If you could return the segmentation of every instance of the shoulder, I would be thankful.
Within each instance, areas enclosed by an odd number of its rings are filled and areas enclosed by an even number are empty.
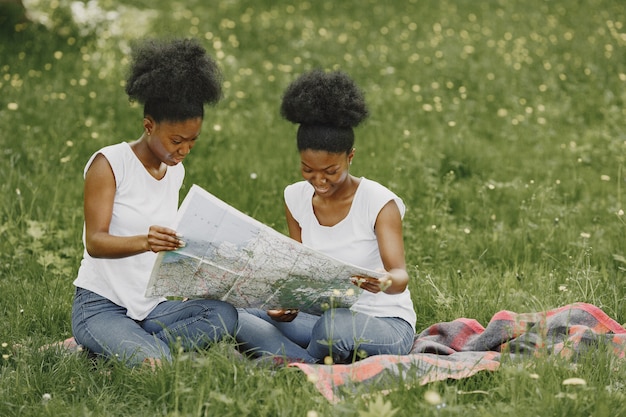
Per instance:
[[[394,201],[403,217],[406,210],[406,208],[402,199],[387,187],[373,180],[368,179],[364,177],[361,177],[361,182],[359,188],[362,188],[363,199],[367,200],[371,209],[377,214],[385,205],[391,201]]]
[[[287,207],[294,217],[298,218],[300,213],[305,213],[307,209],[307,203],[310,207],[311,198],[313,194],[313,188],[307,181],[299,181],[301,182],[294,183],[287,186],[284,191],[284,202]]]
[[[100,149],[96,154],[101,153],[107,158],[112,157],[124,156],[127,155],[132,154],[132,150],[130,146],[127,142],[122,142],[112,145],[106,146]]]
[[[372,191],[375,191],[389,193],[395,195],[389,188],[383,185],[376,181],[369,179],[365,177],[361,177],[361,185],[363,185],[365,189]]]
[[[289,185],[285,187],[284,191],[284,195],[285,199],[290,198],[298,198],[312,193],[313,189],[311,185],[306,181],[300,181]]]
[[[90,158],[87,164],[87,169],[98,155],[102,155],[110,162],[117,160],[122,160],[131,155],[132,155],[132,150],[127,142],[123,142],[115,144],[106,146],[100,149],[93,154]]]
[[[123,159],[123,155],[127,152],[132,152],[129,145],[125,142],[117,144],[106,146],[93,153],[86,164],[84,170],[85,175],[91,166],[98,155],[102,155],[108,162],[112,169],[117,161]]]

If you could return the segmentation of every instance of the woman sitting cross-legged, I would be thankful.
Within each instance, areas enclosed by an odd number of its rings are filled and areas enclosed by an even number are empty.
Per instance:
[[[416,317],[407,284],[409,280],[405,264],[402,230],[402,219],[405,209],[403,202],[391,191],[377,182],[350,174],[349,167],[355,155],[353,130],[368,114],[362,93],[345,73],[314,70],[299,77],[286,89],[280,111],[287,120],[299,124],[297,139],[303,181],[287,186],[284,192],[289,236],[307,246],[346,262],[372,270],[385,270],[384,278],[354,277],[353,282],[364,290],[352,308],[332,308],[318,316],[286,308],[277,310],[239,309],[239,327],[235,336],[242,351],[257,356],[271,356],[312,363],[322,362],[347,363],[366,356],[385,354],[408,354],[413,342]]]
[[[176,343],[187,349],[207,348],[211,343],[233,334],[237,324],[237,311],[228,303],[212,300],[196,300],[184,301],[144,296],[158,252],[174,250],[185,244],[171,227],[176,217],[179,195],[185,173],[182,163],[199,137],[204,113],[204,104],[217,102],[221,96],[221,77],[217,65],[196,40],[175,40],[170,42],[146,41],[133,50],[133,61],[126,87],[127,94],[144,105],[141,137],[128,143],[124,142],[102,148],[89,159],[84,172],[84,255],[75,282],[76,289],[72,313],[72,329],[76,341],[95,354],[119,359],[132,366],[144,363],[155,365],[171,360],[171,344]]]

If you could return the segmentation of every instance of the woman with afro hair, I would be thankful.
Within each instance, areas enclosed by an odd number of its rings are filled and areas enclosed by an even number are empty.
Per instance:
[[[355,154],[353,129],[367,117],[368,113],[362,92],[344,72],[314,70],[300,76],[285,90],[280,113],[288,120],[299,125],[297,139],[303,181],[287,186],[284,192],[288,229],[291,237],[307,246],[346,262],[372,270],[385,270],[384,278],[353,277],[353,283],[364,290],[351,308],[330,308],[321,317],[289,309],[270,310],[250,309],[239,310],[239,326],[236,336],[242,350],[261,357],[268,356],[279,362],[284,360],[314,363],[348,363],[367,356],[383,354],[408,354],[414,339],[416,317],[407,284],[409,279],[406,269],[402,231],[402,219],[405,209],[402,200],[387,188],[372,180],[351,175],[349,169]]]
[[[132,52],[132,63],[126,86],[128,97],[143,104],[142,134],[137,140],[107,146],[94,153],[87,163],[84,172],[84,254],[74,284],[76,288],[72,312],[72,328],[75,340],[93,354],[116,358],[131,366],[145,363],[154,366],[171,359],[170,345],[179,342],[184,349],[200,349],[233,333],[237,325],[237,312],[230,304],[212,300],[167,300],[161,297],[145,297],[145,293],[157,252],[174,250],[184,245],[183,237],[170,227],[176,217],[179,195],[185,172],[182,162],[191,150],[199,136],[204,115],[204,104],[215,104],[221,97],[221,74],[216,64],[196,40],[177,39],[169,41],[147,40],[135,45]]]

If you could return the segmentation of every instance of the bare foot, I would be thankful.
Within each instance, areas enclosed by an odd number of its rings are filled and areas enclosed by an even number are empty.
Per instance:
[[[142,364],[143,367],[149,368],[154,371],[162,367],[162,363],[161,359],[155,358],[145,358]]]

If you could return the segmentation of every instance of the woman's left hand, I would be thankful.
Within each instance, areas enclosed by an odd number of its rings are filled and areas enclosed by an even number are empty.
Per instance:
[[[385,291],[392,283],[390,275],[386,274],[383,278],[376,278],[361,276],[356,276],[351,278],[352,282],[356,286],[372,293],[377,293],[381,291]]]
[[[271,309],[266,311],[267,313],[273,320],[281,322],[290,322],[294,320],[298,314],[299,310],[297,309]]]

